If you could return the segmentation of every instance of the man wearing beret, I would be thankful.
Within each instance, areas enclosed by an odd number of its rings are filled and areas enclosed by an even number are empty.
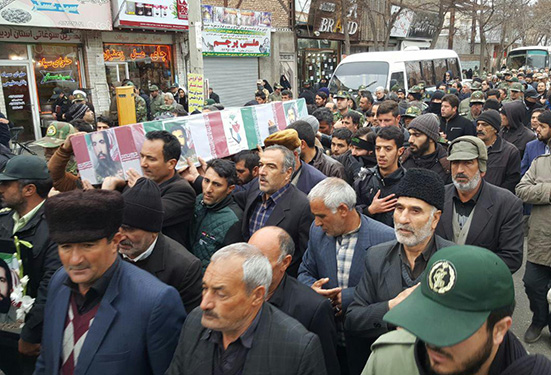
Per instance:
[[[430,113],[418,116],[412,120],[408,126],[408,130],[410,135],[409,142],[409,146],[405,151],[401,158],[402,166],[407,170],[414,168],[420,168],[432,170],[438,174],[444,183],[451,183],[450,172],[450,164],[447,158],[447,153],[445,149],[439,142],[440,138],[439,129],[439,118],[435,115]]]
[[[477,127],[477,136],[483,141],[487,148],[488,152],[487,169],[484,180],[492,184],[506,189],[510,191],[514,194],[516,185],[520,180],[520,167],[521,163],[520,154],[517,148],[509,142],[503,139],[499,133],[501,126],[501,117],[498,111],[490,109],[482,113],[476,121]]]
[[[388,324],[404,328],[383,335],[372,346],[373,351],[362,375],[384,375],[397,374],[404,375],[437,374],[518,375],[551,375],[551,362],[542,355],[528,355],[519,340],[510,330],[515,302],[514,283],[508,268],[500,258],[485,249],[472,246],[451,246],[438,251],[431,258],[418,288],[408,297],[383,317]]]
[[[42,347],[35,374],[87,374],[91,375],[130,374],[164,374],[171,361],[186,314],[177,291],[172,287],[166,285],[148,273],[120,259],[117,249],[122,236],[119,232],[123,216],[124,202],[120,193],[106,190],[90,190],[61,193],[49,199],[45,206],[45,212],[52,240],[58,244],[59,253],[63,266],[53,276],[49,286],[45,315],[46,319]]]
[[[438,235],[459,245],[465,244],[483,247],[497,254],[508,266],[512,273],[517,271],[522,264],[523,252],[523,215],[522,202],[513,194],[507,190],[493,185],[483,179],[486,172],[488,157],[486,146],[482,140],[473,136],[463,136],[456,139],[450,144],[448,159],[451,163],[452,183],[446,186],[446,190],[444,209],[436,231]]]
[[[356,366],[356,374],[362,370],[369,355],[369,347],[379,336],[395,328],[383,321],[383,315],[399,304],[416,289],[430,258],[437,250],[454,244],[434,234],[442,213],[444,202],[444,184],[436,172],[426,169],[413,169],[407,170],[405,177],[399,182],[396,194],[398,199],[394,213],[394,229],[397,239],[389,242],[371,247],[366,254],[363,275],[355,290],[354,300],[347,309],[345,324],[346,331],[359,339],[354,351],[357,355],[353,362]]]
[[[21,257],[24,275],[29,277],[26,294],[35,299],[34,303],[30,311],[25,315],[25,324],[22,329],[20,337],[15,336],[3,337],[0,341],[0,353],[7,358],[11,358],[10,368],[5,368],[3,363],[0,369],[8,373],[27,374],[32,374],[36,358],[40,352],[43,326],[44,308],[46,301],[48,284],[53,274],[61,265],[57,252],[57,245],[50,240],[48,226],[44,218],[44,203],[52,186],[52,182],[45,161],[37,157],[22,155],[14,157],[8,161],[4,170],[0,175],[0,190],[2,205],[5,209],[0,212],[0,238],[9,239],[16,237],[20,240],[29,242],[31,247],[20,244]]]
[[[187,313],[191,311],[200,304],[201,298],[202,269],[200,260],[192,254],[182,245],[161,233],[163,221],[163,209],[160,189],[156,183],[146,178],[139,178],[133,188],[126,190],[123,194],[125,204],[122,223],[120,228],[121,240],[118,246],[119,252],[125,260],[150,273],[166,284],[174,287],[179,293]]]

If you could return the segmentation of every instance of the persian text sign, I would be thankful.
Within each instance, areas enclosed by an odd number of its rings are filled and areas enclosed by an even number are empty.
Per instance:
[[[270,51],[271,36],[270,28],[264,27],[249,27],[230,25],[204,25],[202,36],[203,48],[203,56],[270,56]]]
[[[7,25],[29,27],[27,26],[40,27],[53,27],[77,29],[112,30],[112,21],[109,0],[84,1],[74,0],[5,0],[0,2],[0,24]]]
[[[204,86],[203,75],[199,74],[189,73],[188,76],[188,104],[190,113],[195,110],[202,111],[204,103]]]
[[[151,0],[146,3],[133,0],[113,0],[113,21],[115,26],[131,27],[135,27],[159,30],[159,29],[178,30],[188,29],[188,0]]]

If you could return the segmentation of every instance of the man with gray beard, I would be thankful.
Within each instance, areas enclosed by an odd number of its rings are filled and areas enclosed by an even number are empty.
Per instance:
[[[362,278],[356,288],[353,301],[346,312],[345,331],[352,336],[357,337],[362,349],[359,362],[361,371],[370,353],[370,345],[381,335],[395,328],[384,322],[382,317],[414,291],[418,284],[429,259],[433,253],[444,247],[455,245],[435,235],[434,232],[442,214],[444,202],[444,183],[436,172],[426,169],[410,169],[398,184],[396,193],[397,203],[393,214],[394,228],[397,240],[391,241],[371,247],[366,254]]]
[[[438,235],[459,245],[472,245],[485,248],[495,253],[506,263],[512,273],[518,270],[522,264],[523,252],[523,212],[521,200],[509,191],[491,184],[483,180],[486,172],[488,158],[487,149],[483,141],[475,136],[463,136],[455,139],[450,145],[448,152],[448,159],[451,163],[451,172],[453,184],[447,185],[445,189],[445,202],[442,216],[436,230]]]

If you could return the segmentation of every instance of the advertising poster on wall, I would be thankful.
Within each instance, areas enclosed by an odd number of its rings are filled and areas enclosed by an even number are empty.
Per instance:
[[[189,112],[191,113],[196,110],[202,111],[204,103],[204,86],[203,75],[199,74],[192,73],[188,73],[188,100]]]
[[[203,5],[202,8],[202,16],[204,25],[202,34],[203,56],[249,56],[254,57],[270,55],[271,35],[271,13]]]
[[[111,6],[109,0],[96,0],[92,1],[72,0],[5,0],[0,3],[0,25],[44,27],[55,27],[73,29],[112,30]]]
[[[149,29],[182,30],[188,30],[188,0],[146,0],[142,1],[130,0],[112,0],[113,12],[113,22],[116,27],[136,27]]]

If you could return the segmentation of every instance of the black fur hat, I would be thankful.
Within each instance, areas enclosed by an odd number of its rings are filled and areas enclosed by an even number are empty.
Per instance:
[[[411,169],[408,169],[405,175],[398,184],[396,194],[396,198],[401,196],[415,198],[422,200],[439,210],[443,210],[445,195],[444,183],[441,178],[436,172],[426,169],[415,168]]]
[[[78,243],[112,237],[121,226],[124,206],[124,201],[120,192],[104,190],[89,190],[83,191],[75,190],[69,192],[61,193],[46,200],[45,207],[45,213],[51,240],[57,243]]]

